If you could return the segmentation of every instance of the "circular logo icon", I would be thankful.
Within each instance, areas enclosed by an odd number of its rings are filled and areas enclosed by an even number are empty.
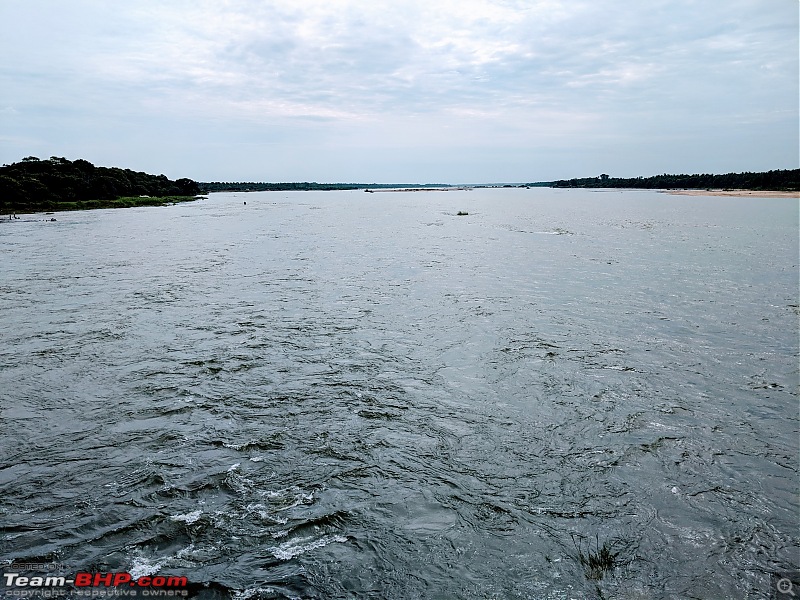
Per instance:
[[[777,583],[777,590],[783,594],[788,594],[794,597],[796,595],[793,591],[793,585],[791,581],[787,578],[781,578]]]

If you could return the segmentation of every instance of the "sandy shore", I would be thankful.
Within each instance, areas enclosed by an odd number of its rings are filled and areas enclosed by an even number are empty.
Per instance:
[[[800,192],[778,191],[733,190],[721,190],[663,190],[663,193],[667,193],[673,195],[706,196],[755,197],[766,198],[800,198]]]

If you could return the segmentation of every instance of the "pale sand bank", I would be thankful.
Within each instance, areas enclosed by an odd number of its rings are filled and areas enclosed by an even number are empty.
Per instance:
[[[673,195],[702,196],[720,196],[743,197],[776,198],[800,198],[800,192],[784,191],[767,191],[745,190],[699,190],[693,189],[691,190],[662,190],[663,193],[667,193]]]

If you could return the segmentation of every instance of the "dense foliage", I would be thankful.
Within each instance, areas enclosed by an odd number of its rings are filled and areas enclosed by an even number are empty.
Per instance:
[[[26,157],[21,162],[0,166],[0,212],[30,212],[109,205],[97,201],[115,201],[123,197],[148,196],[154,198],[163,198],[167,196],[194,196],[200,192],[198,184],[190,179],[180,179],[173,181],[162,175],[152,175],[127,169],[99,167],[83,159],[72,161],[56,156],[44,161],[34,157]]]
[[[604,174],[599,177],[552,181],[552,187],[590,188],[635,188],[658,189],[731,189],[762,190],[800,190],[800,169],[793,170],[778,170],[763,172],[730,173],[721,175],[704,174],[686,175],[672,175],[666,174],[644,178],[614,178]]]
[[[448,184],[389,184],[337,183],[298,182],[290,183],[245,182],[204,182],[199,184],[200,188],[204,193],[215,192],[237,192],[260,191],[300,191],[333,190],[372,189],[403,188],[411,189],[449,187]]]

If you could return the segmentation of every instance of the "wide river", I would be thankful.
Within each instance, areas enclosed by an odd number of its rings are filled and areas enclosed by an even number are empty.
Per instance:
[[[479,189],[470,191],[221,193],[197,202],[166,207],[87,211],[27,216],[0,225],[0,572],[31,562],[57,562],[62,572],[93,571],[186,576],[206,598],[544,599],[783,598],[775,584],[799,586],[798,200],[685,196],[646,191]]]

